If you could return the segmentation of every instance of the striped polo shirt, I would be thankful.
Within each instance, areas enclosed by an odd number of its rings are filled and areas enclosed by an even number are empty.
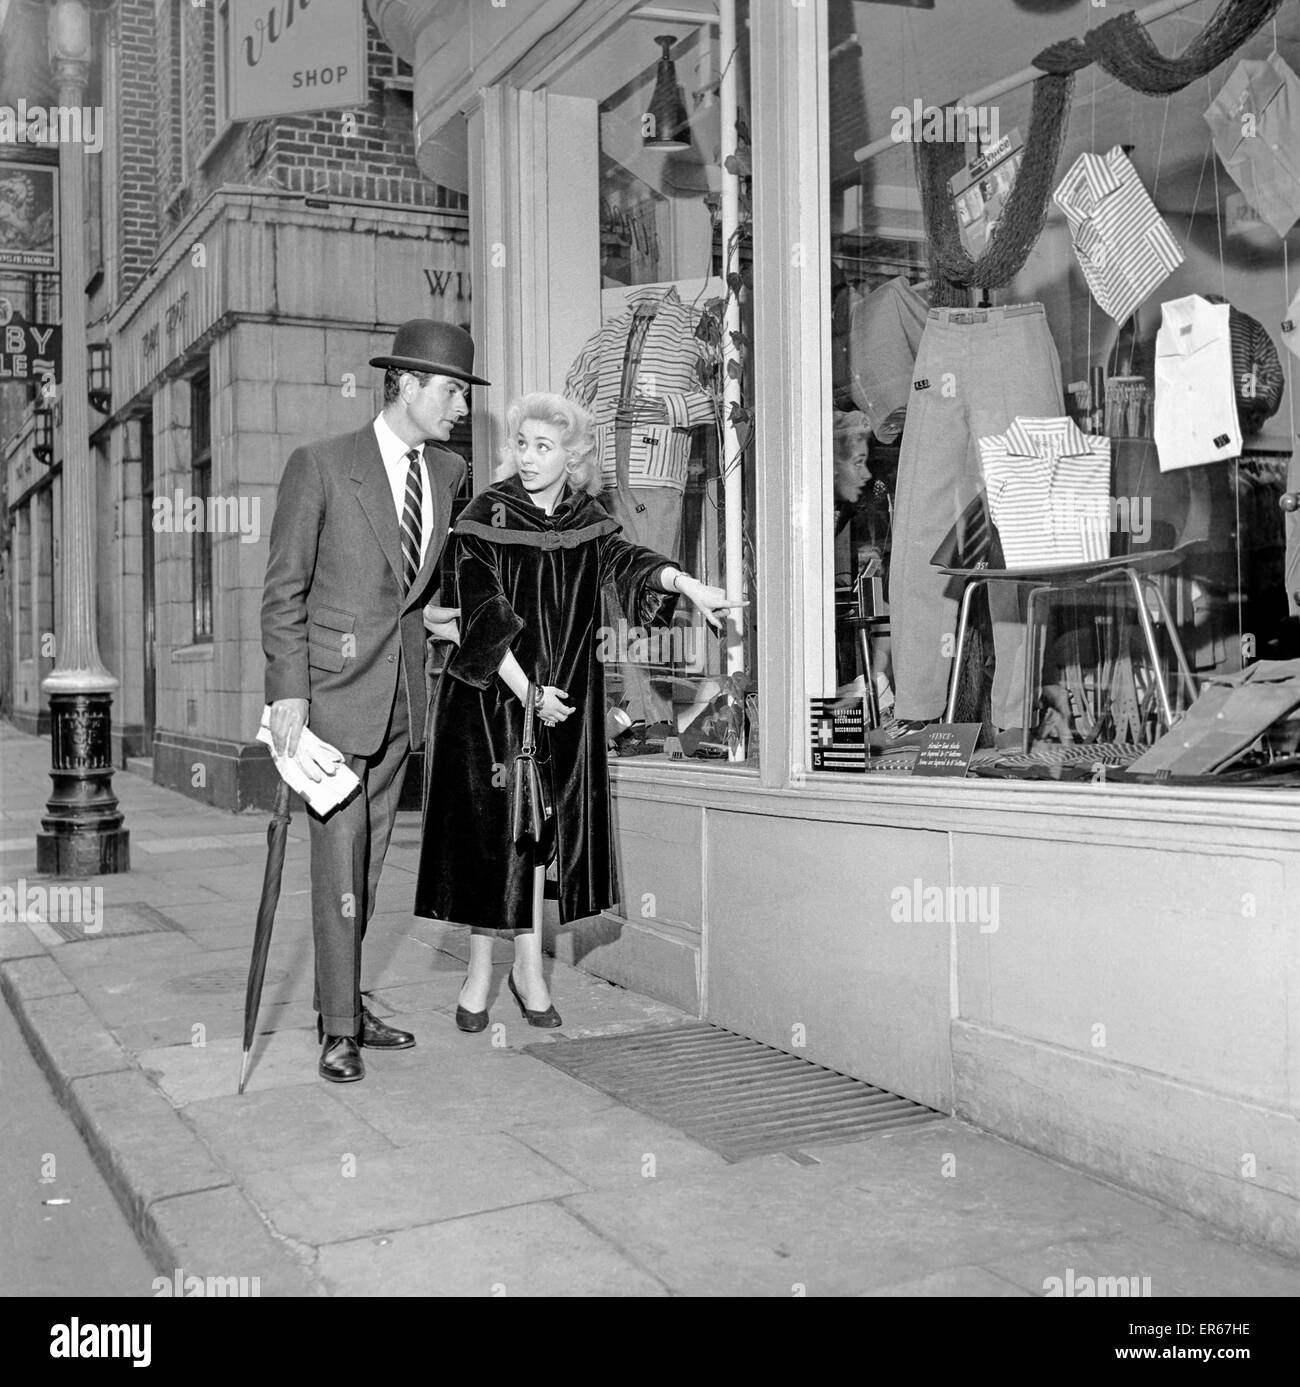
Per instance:
[[[695,335],[700,316],[681,301],[674,287],[666,291],[649,288],[628,295],[629,310],[606,324],[585,343],[565,379],[564,394],[592,411],[597,427],[598,460],[605,487],[616,486],[616,417],[626,389],[626,408],[630,417],[628,471],[630,487],[665,487],[681,491],[686,485],[693,429],[715,419],[715,404],[702,379],[711,366],[708,347]],[[648,324],[636,314],[638,305],[654,309]]]
[[[1016,418],[1004,434],[982,437],[977,441],[992,520],[998,529],[1007,568],[1031,568],[1046,564],[1080,563],[1109,557],[1111,453],[1108,437],[1084,434],[1070,418]]]
[[[1116,321],[1122,323],[1183,260],[1185,255],[1156,209],[1124,151],[1118,144],[1105,156],[1081,154],[1054,193],[1054,200],[1066,216],[1075,253],[1090,290],[1100,307]]]

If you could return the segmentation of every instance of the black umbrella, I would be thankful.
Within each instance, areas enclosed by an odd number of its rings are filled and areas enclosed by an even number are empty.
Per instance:
[[[284,780],[280,780],[267,833],[267,859],[260,903],[257,918],[246,992],[243,1035],[243,1048],[238,1093],[243,1094],[260,1002],[275,913],[279,898],[290,814],[290,788]]]

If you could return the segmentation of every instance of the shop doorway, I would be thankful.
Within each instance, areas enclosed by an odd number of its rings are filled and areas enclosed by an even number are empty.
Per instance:
[[[154,469],[153,418],[151,410],[139,418],[139,436],[141,479],[140,504],[142,613],[142,706],[142,755],[151,756],[156,716],[156,673],[155,558],[153,521]]]

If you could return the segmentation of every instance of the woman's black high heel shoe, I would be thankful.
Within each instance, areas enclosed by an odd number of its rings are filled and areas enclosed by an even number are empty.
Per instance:
[[[542,1028],[556,1028],[563,1024],[562,1019],[552,1002],[545,1011],[533,1011],[528,1008],[514,981],[512,971],[508,975],[509,987],[523,1015],[530,1026]]]
[[[479,1012],[471,1012],[460,1005],[458,1000],[455,1016],[455,1023],[462,1032],[471,1033],[477,1033],[483,1031],[489,1025],[489,1014],[486,1008]]]

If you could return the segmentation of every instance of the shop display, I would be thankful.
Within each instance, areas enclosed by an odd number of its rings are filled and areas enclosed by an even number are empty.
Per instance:
[[[1184,259],[1184,253],[1160,215],[1123,149],[1117,145],[1105,156],[1081,154],[1054,192],[1054,200],[1066,216],[1076,257],[1095,300],[1117,323],[1126,320]]]
[[[1229,304],[1229,328],[1233,386],[1241,428],[1244,435],[1256,433],[1265,421],[1277,413],[1284,395],[1285,382],[1277,350],[1267,332],[1256,319]],[[1205,300],[1214,305],[1228,302],[1219,294],[1206,294]]]
[[[850,327],[849,354],[853,400],[865,415],[875,436],[883,442],[893,442],[902,432],[911,390],[913,368],[928,313],[928,304],[903,276],[895,276],[855,303]]]
[[[1217,155],[1249,203],[1281,238],[1300,218],[1300,78],[1275,51],[1265,59],[1240,61],[1205,113]]]
[[[949,579],[932,564],[932,557],[962,513],[984,490],[978,463],[977,439],[1005,431],[1016,417],[1055,418],[1064,414],[1059,359],[1041,303],[980,310],[931,309],[919,349],[899,464],[892,565],[889,591],[897,715],[907,721],[938,718],[946,707],[952,651],[951,636],[957,625],[957,601]],[[993,720],[1000,729],[1020,725],[1023,635],[1018,597],[1010,584],[996,584],[989,591],[997,661],[993,684]]]
[[[1280,332],[1284,345],[1294,355],[1300,358],[1300,289],[1297,289],[1280,326]]]
[[[1033,64],[1042,71],[1058,73],[1074,72],[1094,62],[1133,91],[1151,95],[1168,95],[1205,76],[1230,56],[1280,7],[1282,0],[1222,0],[1215,12],[1205,21],[1198,34],[1177,57],[1171,58],[1161,53],[1137,14],[1130,10],[1089,28],[1084,36],[1055,43],[1034,57]]]
[[[1069,418],[1016,418],[1005,433],[980,438],[978,445],[991,516],[998,530],[1008,568],[1026,568],[1044,564],[1080,562],[1109,558],[1110,439],[1081,432]]]
[[[1229,305],[1212,303],[1195,294],[1164,303],[1156,345],[1154,431],[1161,471],[1167,471],[1232,459],[1241,453],[1242,439],[1233,384]]]

